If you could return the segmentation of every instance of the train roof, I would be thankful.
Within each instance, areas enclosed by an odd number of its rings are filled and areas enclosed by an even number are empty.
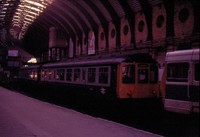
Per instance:
[[[36,69],[40,67],[42,65],[38,64],[31,64],[33,65],[29,65],[21,67],[20,69]]]
[[[154,61],[149,54],[134,54],[132,55],[121,55],[102,57],[95,57],[79,59],[69,60],[58,62],[47,63],[42,65],[42,67],[46,67],[63,66],[76,66],[93,65],[104,65],[113,64],[117,64],[121,62],[141,62],[146,63],[148,62],[155,63],[155,59]]]
[[[43,67],[47,67],[60,66],[77,66],[92,65],[103,65],[112,64],[116,64],[122,62],[126,60],[126,58],[108,58],[104,59],[97,59],[81,60],[76,61],[70,60],[72,61],[67,61],[57,62],[44,64]]]
[[[166,61],[186,61],[195,60],[199,60],[199,54],[200,50],[198,49],[190,49],[188,50],[184,50],[169,52],[166,54]]]

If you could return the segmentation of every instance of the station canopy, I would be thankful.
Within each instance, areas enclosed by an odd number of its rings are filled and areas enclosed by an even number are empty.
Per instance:
[[[0,30],[4,29],[10,32],[13,37],[17,39],[23,39],[27,31],[31,27],[32,29],[36,28],[45,31],[49,31],[49,28],[53,26],[61,29],[65,34],[69,36],[77,34],[81,32],[86,32],[89,30],[98,28],[99,25],[103,26],[109,22],[113,22],[118,21],[126,15],[131,15],[137,12],[141,11],[148,16],[150,10],[152,10],[152,7],[161,3],[167,3],[167,0],[0,0]]]

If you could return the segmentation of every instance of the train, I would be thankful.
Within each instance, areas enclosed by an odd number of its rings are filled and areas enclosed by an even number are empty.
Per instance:
[[[199,54],[199,49],[187,49],[189,50],[184,50],[169,52],[166,55],[165,63],[166,65],[165,91],[164,102],[164,106],[165,110],[175,112],[181,113],[190,114],[194,112],[199,114],[199,104],[200,80],[200,76],[199,69],[200,71]]]
[[[33,65],[20,68],[19,79],[24,81],[33,82],[48,87],[55,88],[55,92],[60,86],[63,91],[67,92],[71,91],[76,94],[94,94],[97,96],[103,96],[107,98],[112,98],[119,100],[144,101],[148,100],[148,103],[154,102],[155,99],[161,101],[161,106],[164,110],[172,112],[185,113],[183,114],[199,113],[199,93],[200,89],[199,72],[199,49],[190,49],[186,50],[183,50],[168,52],[166,54],[163,74],[159,74],[159,63],[153,59],[149,55],[115,56],[84,59],[53,62]],[[160,75],[162,75],[162,81],[159,80]]]
[[[144,55],[140,56],[135,55],[131,56],[130,56],[105,57],[91,58],[87,58],[76,60],[70,60],[31,65],[22,67],[19,72],[18,82],[22,83],[26,82],[25,87],[27,84],[34,83],[34,85],[40,85],[40,87],[48,88],[48,90],[54,90],[57,94],[61,93],[61,91],[66,93],[80,94],[80,98],[84,97],[88,95],[89,99],[99,97],[108,100],[124,100],[121,102],[125,102],[125,100],[129,100],[129,102],[137,102],[149,104],[153,101],[160,102],[161,97],[158,82],[158,64],[149,56]],[[47,92],[48,95],[51,92]]]

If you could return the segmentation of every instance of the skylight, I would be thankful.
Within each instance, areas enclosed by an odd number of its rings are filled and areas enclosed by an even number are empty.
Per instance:
[[[13,17],[12,24],[12,29],[10,31],[12,35],[13,32],[15,38],[22,39],[24,36],[27,30],[29,25],[31,25],[38,16],[43,12],[45,8],[53,2],[53,0],[20,0],[20,4],[19,4],[17,9]]]

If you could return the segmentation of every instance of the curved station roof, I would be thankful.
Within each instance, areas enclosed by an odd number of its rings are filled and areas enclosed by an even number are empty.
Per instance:
[[[159,4],[165,2],[162,0],[2,0],[0,3],[1,10],[0,11],[0,22],[1,20],[0,26],[4,28],[9,29],[12,35],[18,39],[22,39],[26,33],[27,29],[32,25],[33,29],[35,27],[46,30],[48,31],[50,27],[55,26],[63,30],[65,34],[71,35],[97,28],[97,26],[106,24],[112,21],[118,21],[122,17],[142,10],[146,14],[150,13],[147,11],[151,10],[151,6]]]
[[[144,14],[148,28],[152,25],[152,11],[155,6],[165,7],[166,13],[167,15],[171,15],[166,19],[168,22],[167,33],[172,30],[173,22],[169,22],[168,20],[172,20],[174,12],[173,9],[176,3],[172,0],[0,0],[0,31],[5,30],[15,39],[22,40],[28,37],[31,44],[35,45],[39,43],[44,45],[46,45],[42,43],[45,39],[48,46],[48,42],[49,32],[51,27],[55,27],[59,29],[61,34],[64,38],[80,36],[84,33],[87,34],[91,30],[96,31],[100,25],[104,30],[108,30],[108,24],[113,21],[116,24],[120,24],[120,19],[124,17],[131,18],[133,20],[137,18],[135,13],[139,13]],[[198,14],[197,12],[198,7],[197,0],[192,0],[191,3],[197,7],[195,12],[193,13]],[[158,19],[158,23],[162,23],[163,19],[162,17]],[[186,10],[183,17],[183,21],[187,14]],[[40,41],[36,44],[35,41]],[[153,32],[153,29],[149,30]],[[118,25],[119,30],[120,25]],[[159,24],[156,25],[159,27]]]

